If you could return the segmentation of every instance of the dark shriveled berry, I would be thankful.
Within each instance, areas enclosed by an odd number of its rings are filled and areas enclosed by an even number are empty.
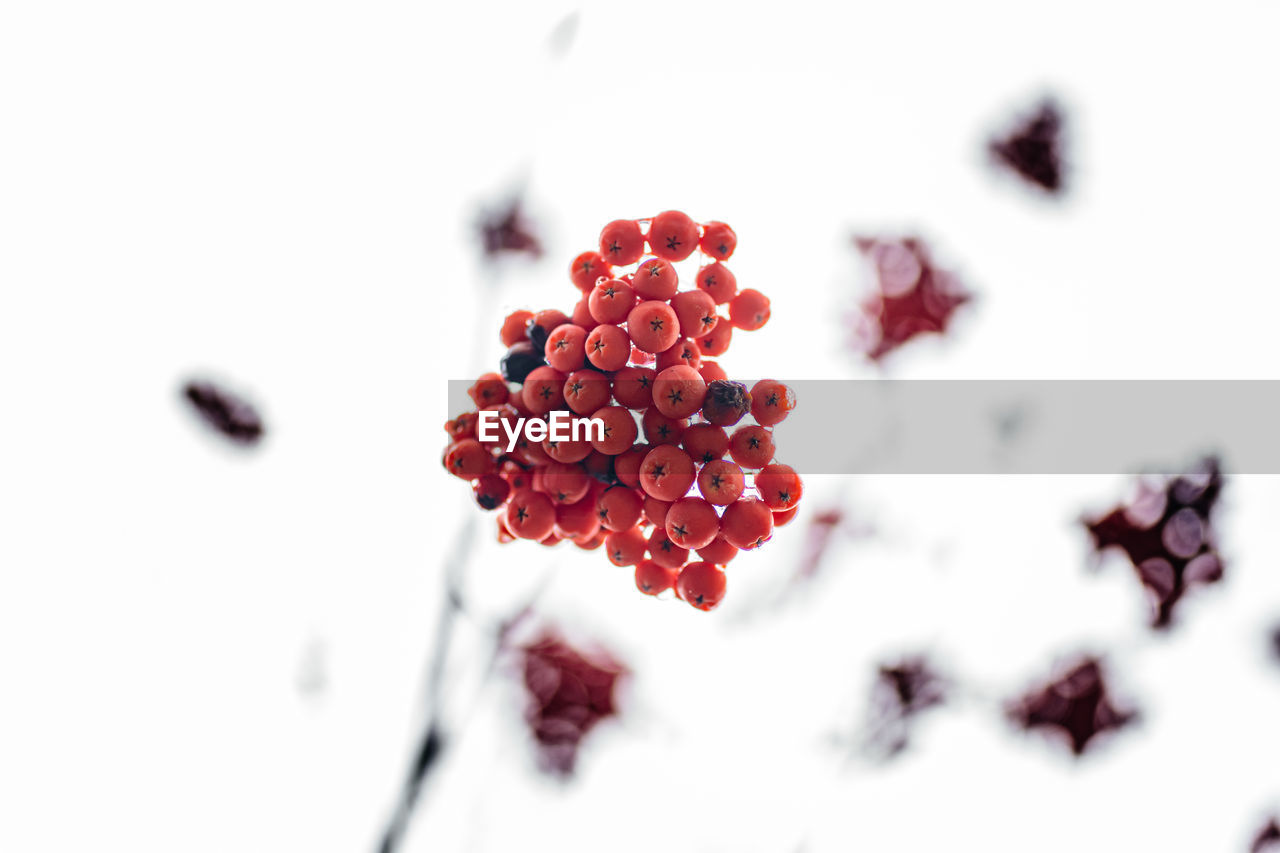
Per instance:
[[[507,381],[523,384],[529,373],[538,367],[545,365],[541,347],[535,348],[533,344],[527,341],[521,341],[511,346],[501,360],[500,367],[502,377]]]
[[[707,391],[702,410],[703,417],[710,423],[722,427],[735,425],[750,411],[752,398],[745,385],[741,383],[723,380],[714,380],[707,385]]]

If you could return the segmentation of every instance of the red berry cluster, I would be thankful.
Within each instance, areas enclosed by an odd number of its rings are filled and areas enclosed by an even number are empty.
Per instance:
[[[477,408],[445,424],[451,439],[443,460],[450,473],[473,482],[476,500],[483,509],[498,510],[498,540],[531,539],[550,546],[567,539],[586,550],[602,547],[616,566],[634,566],[636,587],[652,596],[674,588],[676,596],[704,611],[718,606],[726,591],[725,565],[742,549],[756,549],[794,516],[802,491],[801,479],[791,467],[776,463],[772,428],[795,407],[794,391],[778,381],[762,380],[749,389],[708,358],[726,353],[734,330],[757,330],[770,319],[769,299],[756,290],[740,289],[725,263],[737,246],[735,231],[720,221],[699,225],[682,212],[667,211],[647,220],[611,221],[601,232],[598,251],[583,252],[571,263],[570,278],[582,295],[570,316],[556,310],[518,311],[505,318],[500,335],[506,350],[500,372],[482,375],[468,391]],[[523,435],[510,453],[506,441],[482,441],[476,429],[480,411],[494,410],[500,422],[514,427],[520,417],[548,420],[551,413],[564,410],[605,422],[604,439],[530,442]],[[681,289],[675,265],[698,252],[700,264],[692,288]]]

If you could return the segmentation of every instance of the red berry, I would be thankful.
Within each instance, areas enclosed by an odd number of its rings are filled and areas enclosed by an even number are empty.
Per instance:
[[[682,334],[692,338],[707,334],[717,325],[719,318],[716,312],[715,302],[709,294],[702,290],[691,290],[678,293],[670,300],[680,325]]]
[[[533,369],[526,378],[522,390],[521,397],[526,408],[534,415],[544,415],[553,410],[561,407],[564,403],[563,389],[566,378],[565,374],[549,366],[544,366]]]
[[[646,538],[639,528],[634,527],[627,530],[609,533],[605,539],[605,547],[607,556],[611,563],[618,566],[636,565],[643,560],[646,552],[647,544]]]
[[[590,314],[589,300],[589,296],[585,296],[576,303],[570,318],[572,323],[581,327],[588,332],[600,323]]]
[[[476,479],[473,484],[473,491],[476,502],[482,509],[489,510],[497,509],[507,498],[511,488],[507,480],[496,474],[485,474]]]
[[[791,467],[783,464],[770,464],[762,468],[755,476],[755,485],[762,501],[774,512],[784,511],[794,508],[802,495],[803,489],[801,478]]]
[[[579,462],[586,458],[592,451],[592,444],[585,440],[554,440],[549,438],[542,443],[544,450],[553,461],[564,463],[574,463]]]
[[[673,501],[685,495],[693,484],[696,478],[694,463],[685,452],[672,445],[661,445],[653,448],[645,458],[640,470],[640,484],[646,493],[660,500]]]
[[[772,426],[783,421],[796,405],[795,393],[790,387],[775,380],[766,379],[756,383],[751,392],[751,404],[752,414],[759,425]]]
[[[680,574],[676,568],[668,568],[652,560],[645,560],[635,567],[635,582],[638,589],[649,595],[656,596],[672,588]]]
[[[730,321],[736,328],[749,331],[756,330],[764,326],[770,317],[770,302],[768,298],[758,291],[753,289],[743,289],[729,303],[729,315]]]
[[[771,537],[773,528],[773,514],[764,502],[753,498],[742,498],[727,506],[721,519],[721,531],[726,541],[738,548],[748,550],[756,548]]]
[[[706,394],[706,384],[697,370],[691,367],[679,365],[667,368],[658,373],[654,381],[653,399],[655,408],[668,418],[679,419],[686,418],[702,409]]]
[[[659,353],[668,349],[680,339],[679,323],[674,311],[666,302],[652,300],[642,302],[632,309],[627,318],[627,329],[633,343],[641,350],[651,353]]]
[[[708,384],[716,380],[728,380],[727,373],[716,362],[703,359],[699,368],[700,373]]]
[[[683,568],[677,580],[677,595],[683,600],[700,610],[709,611],[718,606],[725,596],[727,585],[727,579],[723,570],[711,563],[705,562],[694,562]]]
[[[575,546],[583,550],[594,550],[600,547],[606,539],[607,532],[601,528],[588,538],[578,538],[574,540]]]
[[[560,326],[570,322],[569,316],[556,309],[548,309],[537,312],[529,322],[527,328],[529,340],[537,349],[540,354],[551,332]]]
[[[503,346],[510,347],[516,343],[528,340],[527,329],[528,322],[533,319],[533,313],[526,310],[517,310],[506,317],[501,327],[500,336]]]
[[[541,540],[553,531],[556,520],[555,509],[546,495],[527,490],[514,492],[509,501],[505,518],[507,528],[513,535],[524,539]]]
[[[465,438],[475,438],[477,434],[477,427],[478,415],[474,412],[469,412],[461,415],[445,424],[445,428],[453,440]],[[651,405],[651,389],[650,389],[645,405]]]
[[[599,240],[599,255],[613,266],[626,266],[638,261],[643,254],[645,242],[639,223],[633,220],[616,220],[609,223],[602,229]]]
[[[636,444],[630,449],[614,458],[614,475],[621,483],[633,487],[639,487],[639,471],[645,457],[652,448],[647,444]]]
[[[631,285],[638,297],[643,300],[651,300],[664,301],[672,299],[678,292],[678,274],[671,264],[661,258],[652,258],[641,263],[632,278]]]
[[[730,437],[730,456],[741,466],[748,469],[760,469],[772,461],[775,451],[772,434],[767,428],[755,425],[739,426]]]
[[[684,564],[688,558],[689,550],[679,546],[670,540],[663,528],[656,528],[649,537],[648,548],[651,560],[667,568],[678,568]]]
[[[736,464],[727,460],[717,459],[705,464],[699,473],[698,482],[699,491],[709,503],[719,506],[727,506],[737,500],[743,493],[745,486],[745,479],[741,468]]]
[[[547,495],[554,504],[571,504],[582,500],[590,491],[592,481],[581,466],[571,463],[556,462],[552,461],[540,469],[541,476],[535,480],[539,488],[537,490]]]
[[[729,322],[718,322],[710,332],[698,336],[695,341],[702,355],[715,357],[724,354],[728,349],[731,342],[733,327]]]
[[[585,473],[594,480],[603,483],[610,483],[614,481],[613,464],[613,457],[593,450],[581,463]]]
[[[704,499],[696,497],[685,497],[674,502],[666,514],[664,528],[669,538],[677,545],[690,549],[704,547],[714,540],[719,531],[719,518],[713,506]]]
[[[555,527],[557,532],[574,539],[587,538],[595,535],[601,527],[596,511],[595,501],[587,496],[572,504],[560,504],[555,507]]]
[[[662,501],[650,496],[645,496],[642,507],[643,517],[648,523],[662,529],[665,525],[665,518],[672,502]]]
[[[589,251],[581,254],[576,258],[571,266],[571,278],[575,286],[585,293],[589,293],[596,284],[598,279],[610,276],[610,269],[599,253]]]
[[[642,410],[652,405],[652,387],[656,372],[652,368],[628,366],[621,369],[615,374],[613,384],[613,396],[618,403],[631,409]]]
[[[635,490],[625,487],[612,487],[601,494],[596,503],[597,517],[603,527],[611,531],[622,531],[634,528],[641,518],[643,503],[643,499]]]
[[[582,368],[587,334],[582,327],[572,324],[559,325],[548,337],[545,346],[546,360],[549,366],[566,374]]]
[[[479,408],[502,404],[508,399],[509,390],[505,382],[498,373],[490,373],[482,374],[468,391],[469,395]]]
[[[610,396],[610,383],[608,377],[598,371],[589,369],[580,369],[568,374],[563,387],[564,401],[575,414],[582,416],[589,416],[600,408],[608,403]]]
[[[659,372],[676,365],[684,365],[696,369],[701,365],[701,355],[695,344],[687,339],[681,339],[669,349],[657,355],[655,369]]]
[[[708,546],[697,549],[697,553],[703,560],[723,567],[738,554],[738,549],[726,541],[722,535],[718,535]]]
[[[473,480],[492,471],[494,466],[493,458],[485,447],[474,438],[464,438],[449,444],[444,457],[444,463],[449,472],[462,479]]]
[[[587,338],[585,347],[588,360],[603,371],[616,371],[627,365],[632,343],[625,332],[616,325],[602,324],[591,331]]]
[[[596,432],[592,428],[591,446],[601,453],[611,456],[620,454],[632,447],[638,435],[638,428],[633,414],[629,409],[619,406],[607,406],[596,411],[591,417],[604,423],[604,439],[595,438]]]
[[[632,349],[631,362],[637,365],[645,365],[652,364],[655,360],[654,354],[643,352],[633,345]]]
[[[618,324],[625,322],[631,310],[637,302],[636,294],[632,287],[621,281],[613,279],[600,282],[592,291],[587,300],[591,316],[599,323]]]
[[[699,246],[702,252],[720,261],[726,260],[733,254],[737,241],[736,235],[732,228],[723,222],[712,221],[705,224]]]
[[[510,532],[506,525],[505,518],[505,514],[499,514],[497,517],[497,541],[501,544],[506,544],[515,541],[516,537]]]
[[[697,464],[705,464],[721,458],[729,451],[729,437],[724,429],[711,423],[697,423],[688,427],[682,434],[681,445]]]
[[[798,506],[794,506],[790,509],[773,513],[775,527],[783,526],[792,521],[798,511]]]
[[[686,420],[670,418],[664,415],[654,406],[644,412],[642,419],[642,428],[647,441],[650,445],[679,445],[682,439],[682,434],[688,425]]]
[[[513,460],[509,459],[500,466],[498,473],[509,485],[512,491],[530,487],[531,478],[528,471]]]
[[[744,384],[722,380],[717,380],[708,384],[702,412],[703,417],[709,422],[721,426],[732,426],[739,422],[751,408],[751,396]]]
[[[671,261],[681,261],[690,256],[698,246],[699,238],[699,230],[697,224],[684,213],[677,211],[667,211],[657,215],[651,220],[647,236],[647,240],[652,254]]]
[[[727,267],[717,261],[701,268],[696,277],[695,283],[697,288],[708,293],[717,305],[726,303],[733,299],[737,291],[736,277]]]

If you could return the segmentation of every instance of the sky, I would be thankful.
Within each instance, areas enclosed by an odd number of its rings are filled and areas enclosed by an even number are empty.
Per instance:
[[[567,266],[609,220],[675,208],[737,229],[736,275],[772,298],[770,325],[734,341],[732,372],[802,379],[1275,379],[1274,199],[1280,183],[1275,4],[1162,5],[969,3],[791,4],[762,13],[740,5],[512,3],[48,2],[0,9],[0,386],[7,402],[0,453],[0,679],[0,849],[371,850],[393,802],[426,707],[425,676],[447,555],[463,542],[466,605],[446,672],[445,722],[457,736],[406,836],[405,851],[626,850],[728,851],[1126,849],[1240,850],[1279,801],[1280,671],[1265,661],[1265,631],[1280,614],[1275,477],[1232,478],[1219,519],[1228,579],[1189,598],[1172,633],[1152,636],[1133,571],[1115,559],[1094,574],[1078,518],[1126,496],[1127,477],[812,477],[797,521],[732,567],[729,599],[712,615],[643,597],[597,554],[497,544],[463,486],[440,470],[447,383],[496,367],[500,319],[515,308],[572,307]],[[539,617],[613,650],[632,668],[622,719],[590,736],[577,776],[565,785],[537,774],[508,660],[484,679],[492,626],[536,594]],[[920,233],[977,294],[945,339],[915,342],[879,368],[849,351],[848,318],[871,279],[848,242],[853,234]],[[1008,730],[999,706],[1079,649],[1106,654],[1117,693],[1143,709],[1143,721],[1076,763],[1052,744]],[[876,662],[913,649],[931,652],[965,683],[963,700],[924,721],[911,751],[886,768],[848,757]],[[986,138],[1050,92],[1065,106],[1071,167],[1068,197],[1049,201],[986,162]],[[220,378],[261,405],[269,435],[248,454],[202,431],[176,396],[190,375]],[[484,268],[473,236],[477,212],[519,190],[542,234],[545,258]],[[863,532],[838,539],[820,578],[782,606],[773,603],[799,559],[810,515],[837,504]]]

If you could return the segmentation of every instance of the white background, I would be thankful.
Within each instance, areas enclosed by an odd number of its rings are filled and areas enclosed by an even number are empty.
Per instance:
[[[735,225],[741,242],[731,268],[774,300],[770,326],[737,339],[726,363],[735,375],[813,378],[876,376],[843,345],[847,315],[867,277],[847,243],[850,232],[921,232],[980,295],[947,340],[915,343],[887,368],[903,378],[1275,378],[1275,200],[1280,183],[1275,4],[922,3],[697,7],[659,2],[582,8],[572,49],[555,62],[546,38],[574,7],[559,3],[14,2],[0,8],[0,568],[0,850],[367,851],[389,810],[417,731],[444,556],[473,507],[465,487],[439,470],[446,380],[478,372],[472,330],[482,327],[484,365],[495,364],[499,318],[514,307],[572,306],[566,266],[609,219],[675,208]],[[1221,516],[1228,581],[1189,599],[1176,632],[1153,639],[1133,572],[1116,560],[1094,576],[1075,518],[1124,496],[1119,477],[811,480],[802,516],[764,549],[733,564],[729,600],[714,615],[644,598],[599,554],[492,544],[486,517],[466,575],[474,621],[463,621],[448,680],[454,745],[408,837],[408,850],[1080,850],[1239,850],[1280,798],[1280,676],[1265,661],[1263,634],[1280,609],[1279,484],[1265,477],[1233,480]],[[625,720],[592,736],[575,781],[556,785],[534,772],[517,687],[501,676],[477,693],[487,621],[505,616],[543,581],[542,613],[625,657],[633,669]],[[1077,765],[1052,744],[1008,732],[997,706],[1076,649],[1109,650],[1118,691],[1143,707],[1145,722]],[[887,770],[846,759],[876,660],[914,648],[932,650],[968,685],[961,706],[922,725],[916,749]],[[1067,106],[1073,168],[1069,201],[1055,204],[988,168],[983,140],[1046,91]],[[239,453],[200,431],[175,398],[181,380],[207,371],[260,402],[271,433],[258,452]],[[549,251],[544,261],[482,274],[471,228],[476,211],[523,182]],[[817,583],[782,609],[768,606],[797,562],[808,515],[839,497],[867,536],[841,541]]]

